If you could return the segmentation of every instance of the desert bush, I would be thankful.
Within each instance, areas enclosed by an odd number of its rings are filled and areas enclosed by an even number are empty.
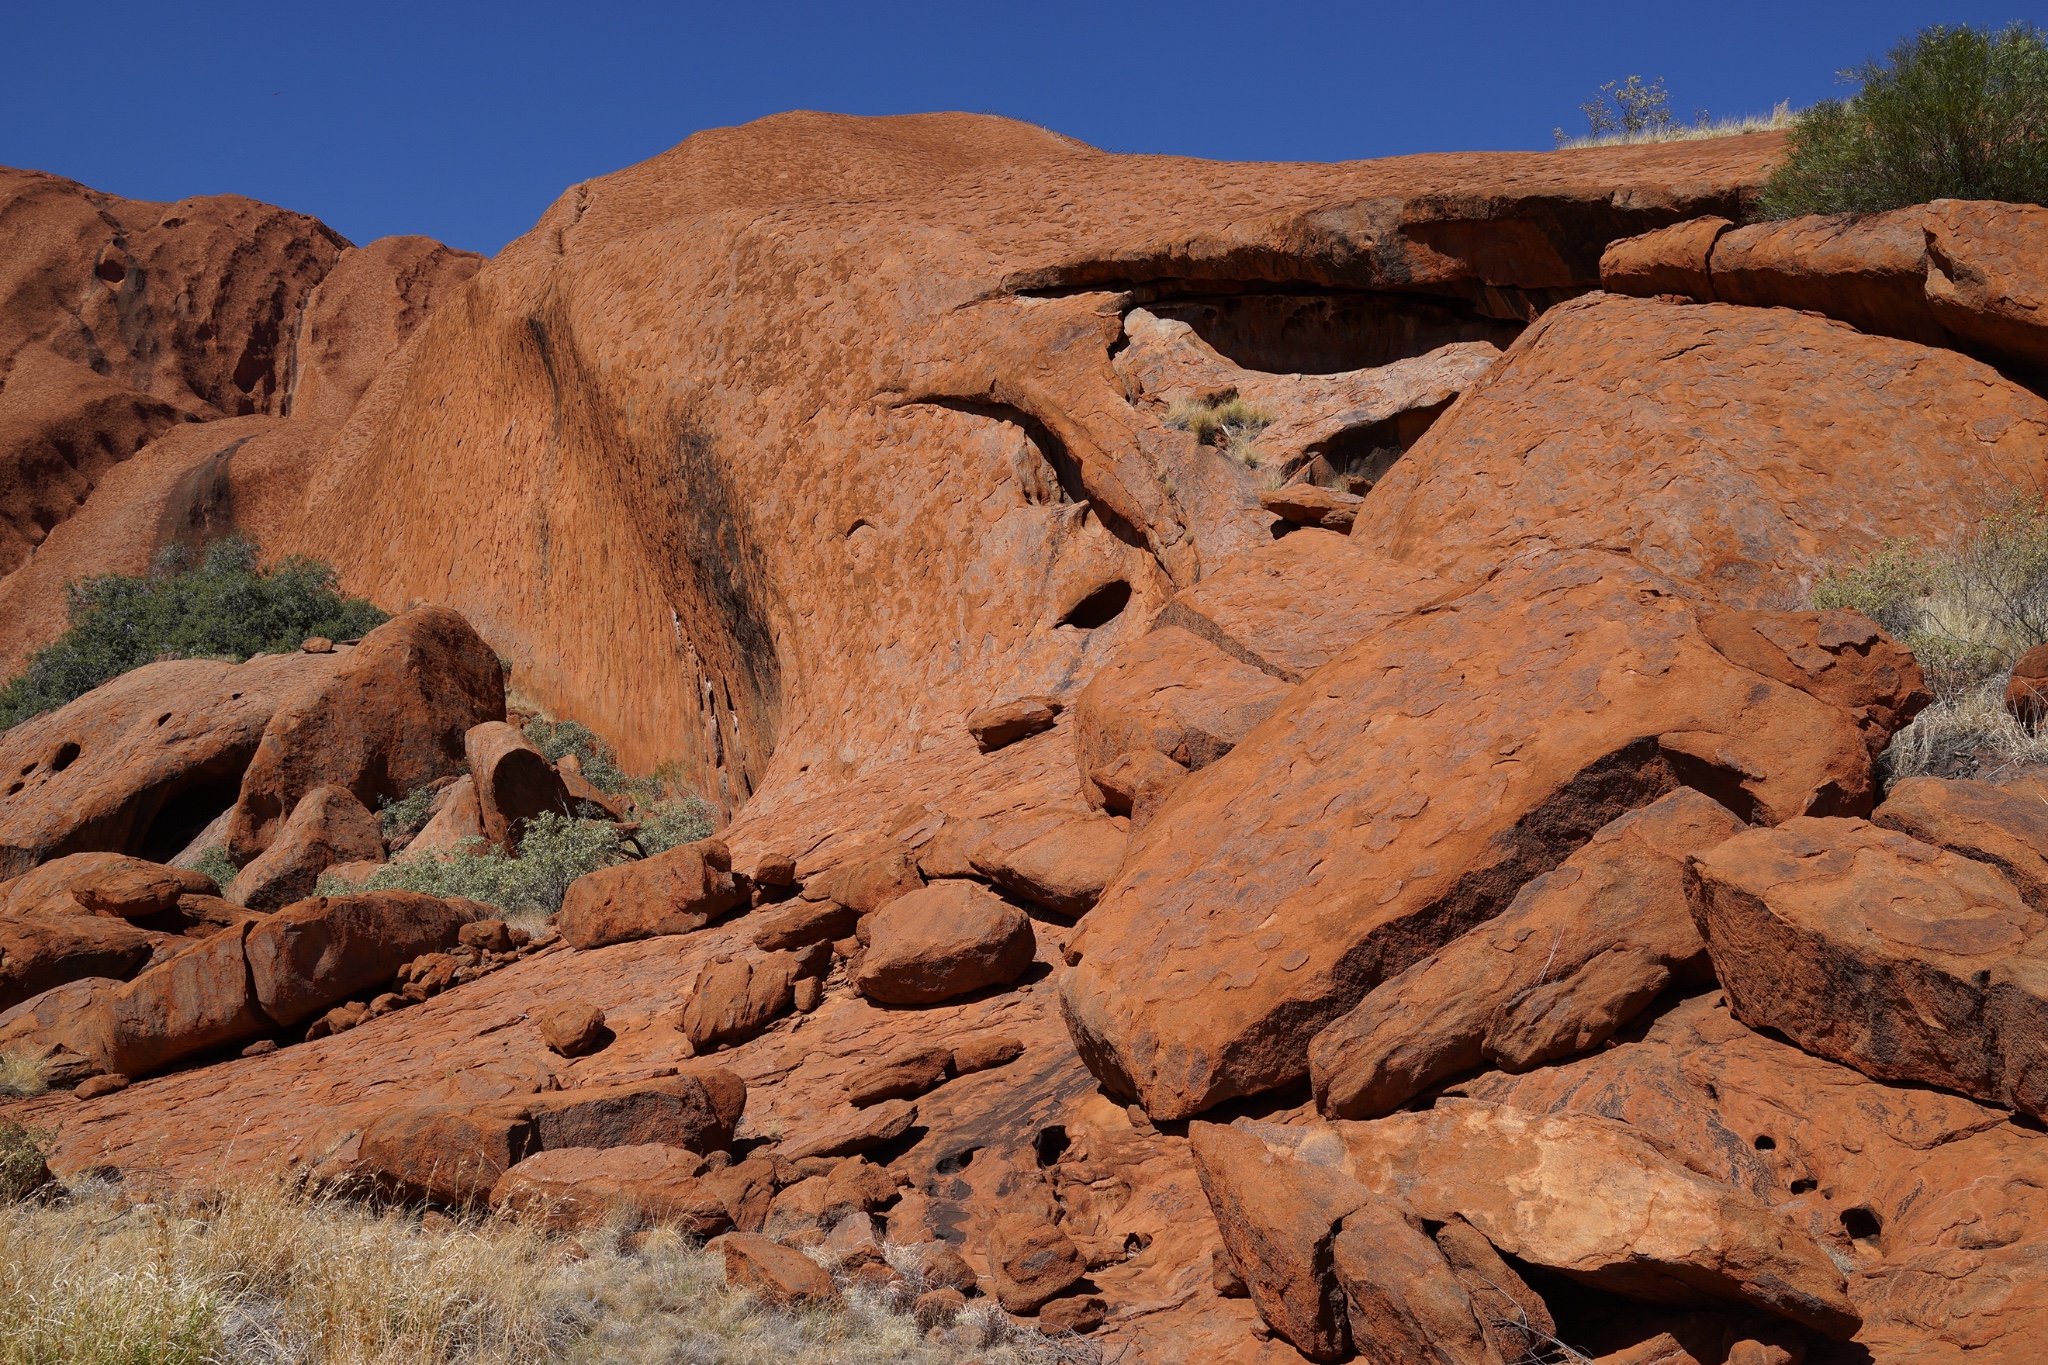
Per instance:
[[[1560,127],[1553,129],[1553,137],[1558,149],[1568,149],[1629,144],[1703,140],[1790,128],[1796,117],[1788,100],[1778,104],[1767,114],[1714,117],[1705,109],[1697,110],[1692,123],[1670,122],[1629,135],[1616,128],[1576,137],[1569,135]]]
[[[1166,419],[1168,424],[1191,433],[1199,443],[1216,447],[1254,469],[1262,462],[1256,439],[1275,419],[1272,415],[1231,392],[1211,400],[1182,400],[1171,404]]]
[[[2038,500],[2021,500],[1977,520],[1950,546],[1924,549],[1903,541],[1892,541],[1857,564],[1824,576],[1815,587],[1812,604],[1818,609],[1845,608],[1861,612],[1914,651],[1936,700],[1893,739],[1881,762],[1887,782],[1925,773],[1961,776],[1982,766],[2048,761],[2048,742],[2031,734],[2006,711],[2002,692],[2014,664],[2028,649],[2048,641],[2048,512]]]
[[[642,850],[650,856],[684,844],[710,837],[715,827],[712,808],[701,797],[686,795],[680,799],[658,802],[641,818],[639,830],[635,837]]]
[[[1886,210],[1942,198],[2038,203],[2048,200],[2048,34],[2017,22],[2000,33],[1966,26],[1933,26],[1893,49],[1885,63],[1868,62],[1845,76],[1861,83],[1858,93],[1846,100],[1822,102],[1794,117],[1788,155],[1764,189],[1758,209],[1764,218]]]
[[[12,1203],[22,1200],[48,1182],[49,1174],[45,1162],[45,1145],[49,1137],[43,1131],[10,1119],[0,1121],[0,1202]]]
[[[23,672],[0,691],[0,729],[52,710],[123,673],[163,658],[222,658],[240,661],[255,654],[294,651],[307,637],[356,638],[389,618],[366,600],[341,597],[333,567],[311,558],[291,557],[266,570],[258,565],[256,545],[234,536],[212,543],[196,558],[181,547],[169,547],[146,576],[102,575],[67,584],[69,627],[62,637],[32,656]]]
[[[959,1365],[972,1358],[999,1365],[1101,1362],[1100,1349],[1082,1339],[1057,1342],[1003,1321],[987,1325],[988,1346],[926,1343],[909,1316],[856,1289],[839,1305],[786,1314],[724,1284],[721,1258],[671,1233],[652,1238],[639,1254],[625,1254],[606,1230],[578,1233],[581,1258],[564,1257],[562,1240],[513,1219],[481,1219],[429,1228],[405,1210],[372,1210],[341,1200],[295,1193],[282,1182],[256,1181],[174,1213],[167,1202],[136,1203],[102,1187],[82,1187],[65,1201],[0,1208],[0,1365],[279,1365],[284,1361],[345,1365],[632,1365],[684,1361],[709,1365]]]
[[[381,798],[379,812],[380,832],[387,841],[406,835],[418,833],[430,820],[434,802],[439,793],[435,788],[422,786],[397,799]]]
[[[239,871],[223,846],[217,845],[203,851],[193,862],[193,869],[212,878],[223,896]]]
[[[581,875],[626,860],[616,826],[604,820],[570,818],[548,811],[530,821],[514,858],[474,837],[452,854],[398,860],[381,867],[360,885],[362,890],[404,889],[445,897],[459,897],[496,905],[509,919],[538,920],[559,910],[568,886]],[[316,895],[345,894],[351,889],[333,877],[322,877]]]
[[[45,1075],[45,1054],[25,1051],[0,1051],[0,1096],[20,1098],[32,1097],[46,1093],[49,1087]]]

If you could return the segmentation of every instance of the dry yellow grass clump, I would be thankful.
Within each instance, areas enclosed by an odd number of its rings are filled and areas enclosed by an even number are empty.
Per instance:
[[[60,1196],[0,1206],[0,1365],[381,1365],[702,1362],[706,1365],[950,1365],[970,1359],[1014,1365],[1101,1361],[1100,1352],[1086,1341],[1059,1342],[1012,1326],[990,1307],[962,1316],[949,1340],[929,1342],[908,1315],[856,1291],[834,1308],[783,1314],[724,1284],[721,1258],[674,1235],[659,1234],[634,1254],[622,1251],[613,1233],[582,1233],[572,1241],[501,1218],[457,1222],[296,1193],[282,1183],[265,1183],[196,1201],[139,1202],[112,1186],[87,1184]]]

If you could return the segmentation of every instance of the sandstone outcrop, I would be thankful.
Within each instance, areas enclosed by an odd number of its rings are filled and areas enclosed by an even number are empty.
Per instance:
[[[2010,881],[1993,867],[1862,821],[1799,819],[1776,829],[1751,831],[1695,858],[1696,913],[1719,979],[1744,1023],[1777,1029],[1804,1049],[1877,1077],[1946,1087],[2043,1117],[2048,1114],[2048,1064],[2039,1054],[2048,1026],[2048,916],[2028,906]]]
[[[1290,689],[1257,669],[1225,656],[1216,646],[1174,626],[1151,632],[1098,672],[1077,702],[1076,748],[1083,773],[1092,773],[1130,752],[1155,751],[1192,772],[1221,758],[1280,704]]]
[[[1694,789],[1682,788],[1605,826],[1558,867],[1527,882],[1501,914],[1371,991],[1358,1007],[1315,1036],[1309,1054],[1318,1106],[1333,1118],[1367,1118],[1390,1112],[1433,1084],[1487,1062],[1517,1072],[1583,1052],[1603,1043],[1675,981],[1695,988],[1712,982],[1706,946],[1692,920],[1684,882],[1686,856],[1709,849],[1746,828],[1727,809]]]
[[[1596,555],[1535,555],[1439,610],[1400,618],[1316,673],[1229,755],[1189,778],[1128,851],[1121,871],[1067,949],[1080,965],[1061,982],[1062,1005],[1085,1060],[1113,1091],[1139,1099],[1154,1117],[1189,1117],[1223,1100],[1288,1085],[1308,1074],[1308,1041],[1378,985],[1505,908],[1523,882],[1558,865],[1610,820],[1683,784],[1703,787],[1754,820],[1870,809],[1875,788],[1862,711],[1850,712],[1728,659],[1669,580],[1622,559]],[[1893,696],[1892,715],[1907,715],[1924,692],[1909,656],[1873,642],[1866,652],[1847,645],[1831,664]]]
[[[990,752],[1052,727],[1063,706],[1058,700],[1041,697],[1029,697],[977,708],[966,717],[967,728],[983,752]]]
[[[227,835],[228,853],[244,866],[269,847],[299,802],[319,786],[340,785],[368,809],[462,769],[464,737],[473,726],[504,717],[504,678],[497,657],[464,617],[442,607],[421,607],[386,622],[339,658],[330,677],[293,697],[271,717],[244,774]]]

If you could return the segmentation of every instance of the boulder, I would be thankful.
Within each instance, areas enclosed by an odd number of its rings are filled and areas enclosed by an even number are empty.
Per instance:
[[[0,1053],[40,1057],[43,1080],[54,1087],[69,1084],[94,1073],[99,1068],[87,1027],[97,1000],[123,983],[112,977],[82,977],[50,988],[0,1012]]]
[[[1032,964],[1036,941],[1027,915],[972,882],[938,882],[891,902],[861,923],[868,942],[852,975],[854,987],[869,1000],[891,1005],[928,1005],[1017,980]]]
[[[1997,868],[2031,908],[2048,914],[2048,804],[1984,782],[1920,777],[1895,783],[1871,817],[1872,823]]]
[[[390,980],[399,968],[417,957],[456,946],[462,925],[497,916],[494,908],[475,902],[437,897],[409,891],[388,890],[305,900],[276,912],[247,931],[247,974],[265,1016],[286,1027],[312,1018],[338,1001]]]
[[[1366,548],[1469,583],[1539,543],[1561,549],[1627,546],[1636,561],[1732,608],[1769,608],[1804,600],[1814,579],[1900,538],[1920,541],[1930,525],[1963,526],[2035,482],[2048,452],[2048,401],[1958,353],[1862,333],[1791,309],[1669,304],[1598,293],[1550,308],[1491,373],[1438,421],[1377,487],[1351,533]]]
[[[673,1226],[688,1237],[703,1239],[727,1231],[733,1223],[723,1201],[697,1179],[705,1167],[701,1156],[683,1148],[655,1143],[604,1148],[565,1148],[540,1151],[514,1164],[497,1180],[489,1196],[490,1206],[537,1218],[552,1229],[573,1230],[607,1226],[627,1231],[654,1226]]]
[[[901,846],[891,843],[878,849],[863,848],[862,852],[808,878],[803,885],[802,899],[812,902],[832,902],[846,907],[862,917],[901,896],[920,889],[924,884],[915,855]]]
[[[1059,701],[1046,697],[1027,697],[980,707],[967,716],[966,725],[981,752],[989,753],[1053,727],[1063,707]]]
[[[572,948],[586,949],[660,935],[688,933],[701,928],[742,904],[745,897],[731,875],[731,856],[724,842],[709,837],[641,860],[591,872],[571,883],[555,925]]]
[[[605,1011],[586,1001],[564,1001],[541,1010],[536,1019],[544,1044],[559,1056],[575,1058],[597,1050],[606,1033]]]
[[[380,798],[397,799],[437,778],[460,774],[465,762],[464,737],[473,726],[504,717],[504,676],[496,654],[459,613],[432,606],[413,609],[370,632],[357,647],[336,656],[295,655],[298,660],[340,659],[330,677],[296,695],[270,719],[244,776],[226,841],[230,856],[243,867],[268,848],[299,801],[319,786],[336,785],[347,789],[365,808],[376,809]]]
[[[1075,744],[1080,770],[1086,775],[1131,751],[1152,749],[1192,772],[1220,758],[1278,706],[1289,690],[1286,684],[1224,654],[1214,645],[1182,629],[1171,627],[1153,631],[1122,651],[1095,675],[1076,703]]]
[[[863,1069],[846,1083],[848,1099],[855,1107],[865,1107],[892,1099],[914,1099],[944,1083],[951,1075],[953,1060],[950,1048],[914,1048],[884,1060],[880,1065]]]
[[[1682,788],[1603,827],[1558,867],[1526,883],[1503,912],[1371,991],[1355,1009],[1317,1034],[1308,1052],[1318,1106],[1330,1117],[1367,1118],[1390,1112],[1433,1084],[1488,1061],[1519,1072],[1599,1046],[1674,981],[1698,985],[1712,982],[1705,945],[1693,923],[1684,884],[1685,859],[1741,832],[1746,827],[1720,804],[1690,788]]]
[[[756,1036],[777,1019],[790,1012],[802,960],[796,953],[782,952],[753,958],[722,954],[708,961],[684,989],[685,1001],[677,1024],[699,1054],[722,1045],[736,1044]]]
[[[1030,1314],[1083,1279],[1087,1267],[1071,1238],[1057,1226],[1034,1215],[1016,1214],[1000,1219],[988,1230],[987,1251],[997,1299],[1008,1313]]]
[[[2027,905],[2010,880],[1993,867],[1860,820],[1799,819],[1775,829],[1750,831],[1694,859],[1696,917],[1736,1016],[1753,1027],[1774,1027],[1802,1048],[1875,1077],[1944,1087],[2048,1117],[2048,1062],[2041,1056],[2041,1039],[2048,1036],[2048,916]]]
[[[1258,496],[1259,506],[1298,526],[1348,533],[1364,499],[1358,495],[1305,483],[1294,483],[1275,490],[1261,491]]]
[[[533,1146],[533,1124],[521,1114],[460,1105],[429,1105],[394,1108],[371,1120],[362,1130],[354,1172],[385,1198],[424,1200],[457,1207],[485,1204],[505,1174],[526,1159]]]
[[[478,848],[487,841],[474,779],[464,773],[436,797],[429,820],[404,848],[403,856],[408,859],[447,854]]]
[[[837,1294],[831,1275],[802,1252],[778,1245],[764,1236],[734,1232],[719,1238],[716,1244],[724,1259],[727,1285],[750,1291],[777,1308],[790,1309],[821,1305],[836,1300]]]
[[[1184,767],[1154,750],[1146,749],[1126,753],[1088,773],[1086,778],[1101,793],[1104,808],[1113,814],[1128,816],[1131,833],[1143,829],[1188,773]]]
[[[53,712],[23,722],[0,734],[0,772],[8,775],[0,794],[0,878],[15,877],[52,858],[88,851],[122,853],[158,861],[170,859],[234,800],[238,784],[272,715],[303,689],[323,684],[345,656],[260,656],[238,666],[200,659],[154,663],[119,676]]]
[[[885,1146],[909,1131],[917,1116],[917,1105],[897,1098],[859,1109],[849,1107],[823,1116],[821,1121],[801,1126],[796,1134],[784,1140],[778,1155],[792,1162],[815,1157],[843,1157],[869,1152]]]
[[[1546,1303],[1499,1254],[1489,1241],[1462,1218],[1453,1218],[1437,1229],[1434,1240],[1454,1275],[1470,1297],[1477,1318],[1487,1338],[1503,1361],[1514,1361],[1547,1348],[1559,1329]]]
[[[1455,590],[1453,584],[1366,547],[1358,537],[1331,532],[1301,531],[1231,559],[1170,599],[1155,622],[1155,630],[1181,629],[1208,641],[1229,657],[1292,684],[1393,620]]]
[[[954,1074],[962,1076],[1007,1065],[1023,1055],[1025,1046],[1022,1040],[1008,1035],[991,1034],[971,1037],[951,1049]]]
[[[1256,1137],[1233,1127],[1200,1122],[1189,1125],[1190,1151],[1230,1261],[1266,1324],[1311,1361],[1341,1361],[1352,1346],[1344,1293],[1332,1266],[1333,1245],[1343,1220],[1373,1199],[1372,1193],[1340,1172],[1282,1158]]]
[[[149,964],[165,937],[113,919],[79,914],[43,914],[0,919],[0,1009],[11,1008],[63,984],[87,978],[129,979]]]
[[[257,911],[270,911],[311,896],[321,874],[338,862],[382,860],[385,849],[378,819],[343,787],[328,785],[312,789],[294,807],[268,848],[240,871],[225,895],[231,902]]]
[[[1503,1358],[1486,1331],[1468,1288],[1413,1213],[1392,1199],[1369,1195],[1360,1206],[1343,1217],[1339,1231],[1329,1245],[1330,1268],[1344,1293],[1352,1341],[1358,1353],[1376,1365],[1501,1365]]]
[[[594,1149],[659,1144],[706,1154],[729,1147],[746,1102],[747,1088],[737,1075],[722,1068],[706,1068],[670,1077],[545,1092],[524,1102],[521,1112],[532,1121],[535,1142],[543,1150],[572,1147]]]
[[[190,894],[217,895],[219,887],[205,874],[112,853],[81,853],[57,858],[0,885],[0,918],[39,914],[87,913],[134,921],[147,919],[175,908],[181,896]]]
[[[79,1031],[98,1069],[135,1079],[156,1073],[196,1054],[247,1042],[273,1030],[274,1023],[259,1006],[244,951],[245,929],[220,933],[172,957],[116,989],[97,995]]]
[[[2028,730],[2034,730],[2048,713],[2048,644],[2027,650],[2015,663],[2005,690],[2005,705]]]
[[[777,1162],[771,1157],[757,1155],[723,1168],[707,1169],[700,1178],[703,1186],[721,1199],[735,1229],[747,1232],[759,1232],[763,1228],[776,1191]]]
[[[1335,1125],[1347,1173],[1377,1193],[1398,1198],[1426,1220],[1441,1223],[1460,1216],[1503,1253],[1602,1289],[1649,1302],[1690,1303],[1701,1297],[1759,1309],[1844,1341],[1854,1335],[1862,1319],[1846,1293],[1842,1272],[1804,1230],[1751,1194],[1707,1178],[1677,1163],[1624,1123],[1581,1115],[1540,1115],[1471,1100],[1442,1100],[1430,1111]],[[1323,1139],[1304,1138],[1296,1161],[1334,1156]]]
[[[1711,259],[1716,241],[1735,225],[1727,219],[1708,215],[1608,244],[1600,260],[1601,287],[1610,292],[1644,297],[1682,295],[1703,303],[1716,300],[1711,279]]]
[[[748,923],[754,946],[768,952],[797,949],[851,937],[861,916],[852,908],[831,900],[816,901],[797,899],[750,916]]]
[[[1077,918],[1092,907],[1121,862],[1129,837],[1124,825],[1113,818],[1090,815],[1066,819],[1013,845],[1000,827],[970,853],[971,866],[1003,889],[1057,914]]]
[[[1056,1299],[1041,1306],[1037,1319],[1040,1330],[1049,1333],[1069,1332],[1083,1335],[1093,1332],[1103,1324],[1108,1314],[1108,1303],[1100,1295],[1078,1295],[1072,1297]]]
[[[520,730],[501,720],[488,720],[469,729],[464,736],[464,748],[486,842],[508,853],[516,852],[528,822],[544,812],[567,816],[574,814],[574,804],[558,772]]]
[[[1876,787],[1863,707],[1851,712],[1729,660],[1702,631],[1698,612],[1664,579],[1622,556],[1537,554],[1437,609],[1400,618],[1316,673],[1228,756],[1191,776],[1128,850],[1120,871],[1067,947],[1061,1005],[1084,1062],[1113,1092],[1139,1099],[1154,1118],[1190,1117],[1223,1100],[1291,1085],[1309,1074],[1308,1042],[1380,984],[1506,908],[1523,884],[1560,864],[1611,820],[1684,784],[1707,789],[1744,817],[1772,822],[1811,811],[1868,810]],[[1884,675],[1896,691],[1921,693],[1916,670],[1878,649],[1844,645],[1831,667]]]

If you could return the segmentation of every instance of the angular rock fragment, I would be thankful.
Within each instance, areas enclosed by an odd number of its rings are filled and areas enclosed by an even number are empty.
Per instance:
[[[113,978],[124,982],[148,965],[165,937],[112,918],[79,914],[21,916],[0,920],[0,1009],[9,1009],[64,984],[88,978]]]
[[[457,1105],[429,1105],[393,1109],[371,1121],[362,1131],[355,1170],[379,1193],[389,1198],[424,1200],[457,1207],[486,1203],[503,1175],[526,1158],[533,1147],[533,1124],[521,1114]]]
[[[999,1219],[988,1233],[988,1254],[997,1298],[1006,1311],[1030,1314],[1077,1283],[1086,1273],[1086,1265],[1071,1239],[1059,1227],[1036,1216],[1019,1214]]]
[[[1316,1035],[1308,1053],[1319,1107],[1331,1117],[1366,1118],[1389,1112],[1439,1080],[1489,1061],[1515,1072],[1597,1047],[1675,980],[1699,985],[1712,981],[1704,943],[1693,923],[1684,885],[1684,861],[1746,828],[1724,807],[1693,789],[1683,788],[1610,823],[1557,868],[1526,883],[1502,913],[1370,992],[1357,1008]]]
[[[778,1154],[788,1161],[801,1161],[809,1158],[858,1155],[885,1146],[908,1131],[917,1118],[917,1105],[907,1100],[893,1099],[860,1109],[849,1108],[824,1116],[822,1122],[802,1128],[782,1145]]]
[[[2002,872],[2031,908],[2048,914],[2048,806],[2039,800],[1983,782],[1920,777],[1895,783],[1871,817],[1873,824],[1987,864]]]
[[[545,1092],[524,1102],[521,1111],[532,1120],[537,1145],[546,1150],[569,1147],[598,1149],[653,1144],[681,1147],[702,1154],[727,1148],[746,1104],[746,1087],[739,1077],[723,1068],[708,1068],[654,1080]]]
[[[300,901],[252,926],[247,937],[247,975],[265,1016],[287,1027],[313,1017],[336,1001],[390,980],[400,967],[422,955],[455,946],[462,925],[494,917],[494,909],[480,903],[404,891],[388,890]]]
[[[1150,749],[1193,771],[1220,759],[1279,704],[1289,691],[1285,684],[1227,656],[1210,643],[1175,627],[1155,630],[1121,652],[1094,677],[1076,703],[1075,741],[1079,766],[1085,775],[1129,752]]]
[[[1088,780],[1101,792],[1105,809],[1114,814],[1129,816],[1131,833],[1144,827],[1188,772],[1181,765],[1155,751],[1148,749],[1126,753],[1087,774]]]
[[[1513,1361],[1547,1348],[1558,1329],[1546,1303],[1479,1232],[1460,1217],[1446,1222],[1435,1232],[1435,1240],[1450,1267],[1471,1298],[1474,1312],[1485,1334],[1503,1361]]]
[[[969,857],[974,869],[1007,891],[1057,914],[1079,916],[1091,908],[1120,864],[1128,841],[1127,831],[1115,820],[1100,816],[1080,816],[1060,822],[1014,846],[999,828],[973,850]]]
[[[967,715],[966,726],[982,752],[991,752],[1051,728],[1063,707],[1059,701],[1043,697],[1028,697],[982,707]]]
[[[794,987],[800,973],[799,955],[782,951],[754,959],[723,954],[707,963],[685,988],[685,998],[678,1025],[696,1051],[703,1052],[720,1045],[739,1043],[755,1036],[793,1008]]]
[[[867,998],[887,1005],[928,1005],[1018,979],[1034,960],[1035,940],[1028,916],[984,889],[969,882],[939,882],[892,902],[861,922],[867,945],[853,974],[853,985]]]
[[[337,862],[382,860],[385,849],[377,818],[344,788],[328,784],[309,791],[292,810],[269,847],[239,872],[226,893],[226,899],[253,910],[270,911],[311,896],[321,874]]]
[[[893,1099],[914,1099],[943,1083],[951,1074],[953,1059],[950,1049],[918,1048],[889,1057],[881,1065],[865,1069],[848,1082],[846,1089],[849,1101],[858,1108]]]
[[[1022,1040],[1006,1035],[984,1035],[967,1039],[952,1049],[952,1063],[955,1074],[962,1076],[1006,1065],[1023,1055],[1025,1048]]]
[[[1259,495],[1259,506],[1299,526],[1348,533],[1363,499],[1355,494],[1318,487],[1312,484],[1291,484],[1277,490],[1262,491]]]
[[[805,880],[801,898],[811,903],[832,902],[852,910],[858,916],[864,916],[899,897],[919,889],[925,884],[913,853],[898,845],[890,844],[882,848],[867,850]]]
[[[314,788],[331,784],[346,788],[364,807],[375,808],[380,798],[396,799],[438,778],[458,774],[464,766],[463,736],[475,725],[504,718],[504,677],[497,656],[460,614],[440,607],[418,607],[375,629],[353,650],[334,656],[294,655],[297,660],[340,659],[329,678],[298,693],[269,720],[245,774],[226,842],[231,857],[244,866],[267,848],[292,810]]]
[[[674,848],[648,858],[588,873],[570,885],[555,925],[572,947],[585,949],[659,935],[687,933],[701,928],[739,906],[745,897],[731,875],[731,855],[722,841],[712,838]]]
[[[217,934],[95,999],[80,1032],[100,1070],[135,1078],[153,1074],[194,1055],[232,1044],[238,1045],[272,1030],[274,1024],[259,1006],[244,953],[244,929]]]
[[[445,855],[477,847],[486,837],[474,779],[465,773],[437,795],[428,823],[404,846],[403,855],[409,859],[435,855]]]
[[[814,944],[836,941],[853,935],[860,918],[859,912],[830,899],[817,901],[798,899],[753,915],[747,920],[755,947],[768,952],[803,948]]]
[[[1331,1267],[1346,1296],[1352,1343],[1361,1355],[1378,1365],[1501,1365],[1502,1358],[1487,1334],[1467,1288],[1412,1212],[1385,1197],[1371,1197],[1343,1218],[1339,1232],[1330,1245]]]
[[[34,914],[79,913],[101,915],[133,921],[146,919],[174,908],[182,896],[190,894],[216,895],[218,886],[205,874],[112,853],[81,853],[55,859],[0,885],[0,916],[11,917]]]
[[[2048,1034],[2048,916],[2028,906],[2008,879],[1993,867],[1860,820],[1798,819],[1775,829],[1750,831],[1695,859],[1695,913],[1736,1016],[1753,1027],[1774,1027],[1804,1049],[1876,1077],[1942,1086],[2039,1116],[2048,1115],[2048,1062],[2040,1043]]]
[[[1616,556],[1538,554],[1436,610],[1401,617],[1317,673],[1226,758],[1192,775],[1127,853],[1120,872],[1069,944],[1061,1007],[1085,1063],[1114,1092],[1139,1099],[1154,1118],[1188,1117],[1226,1099],[1289,1085],[1307,1074],[1309,1040],[1383,982],[1505,908],[1524,883],[1561,863],[1609,821],[1684,784],[1708,788],[1762,820],[1869,806],[1875,789],[1865,717],[1732,662],[1703,634],[1697,612],[1662,578]],[[1845,647],[1830,668],[1885,672],[1900,691],[1920,686],[1890,658]]]
[[[754,1234],[732,1233],[718,1239],[717,1246],[723,1253],[727,1285],[751,1291],[778,1308],[795,1308],[826,1303],[838,1297],[830,1274],[801,1252]]]
[[[1671,294],[1686,296],[1700,302],[1715,301],[1710,264],[1715,242],[1735,224],[1724,218],[1709,215],[1608,244],[1600,260],[1601,287],[1613,293],[1647,297]]]

